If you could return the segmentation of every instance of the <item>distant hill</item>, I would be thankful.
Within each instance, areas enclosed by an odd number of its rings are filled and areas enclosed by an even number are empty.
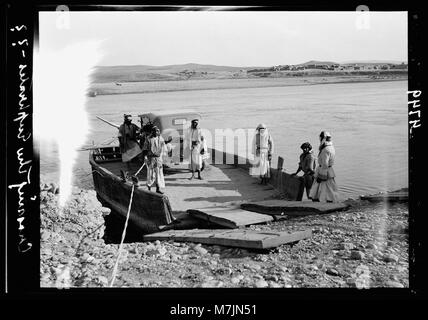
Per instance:
[[[139,65],[117,66],[98,66],[94,74],[94,82],[102,83],[105,82],[126,82],[139,81],[162,80],[174,80],[178,79],[187,72],[193,72],[198,74],[205,73],[233,73],[249,69],[249,67],[241,67],[221,66],[204,64],[189,63],[187,64],[158,66]]]
[[[349,61],[341,62],[342,65],[356,64],[359,65],[367,65],[386,64],[396,64],[407,63],[407,61],[403,61],[385,60],[357,60],[355,61]]]
[[[339,64],[339,63],[328,61],[320,61],[313,60],[300,64],[296,65],[299,66],[304,66],[313,64],[320,65],[330,65]]]
[[[255,67],[242,67],[222,66],[206,64],[187,63],[188,64],[158,66],[140,65],[112,66],[98,66],[94,72],[93,79],[93,83],[110,83],[115,82],[119,85],[123,82],[160,81],[198,79],[217,79],[247,77],[247,70],[253,72],[248,72],[248,76],[265,76],[269,76],[269,72],[273,70],[273,66]],[[401,64],[401,61],[379,61],[375,60],[361,61],[351,61],[339,63],[336,62],[311,60],[304,63],[295,65],[296,66],[304,67],[308,65],[351,65],[362,65],[385,64],[390,63],[397,64]],[[258,75],[254,73],[255,71],[264,72],[264,75]]]

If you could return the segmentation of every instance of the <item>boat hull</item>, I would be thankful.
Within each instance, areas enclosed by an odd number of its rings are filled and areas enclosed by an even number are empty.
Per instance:
[[[200,209],[208,206],[227,205],[228,201],[258,201],[275,196],[279,196],[283,199],[298,201],[302,200],[304,186],[301,178],[287,174],[280,168],[271,168],[270,186],[260,186],[256,179],[249,177],[250,169],[252,165],[249,159],[230,154],[214,149],[208,149],[211,155],[208,166],[212,166],[211,172],[202,173],[208,180],[188,184],[188,167],[183,164],[179,170],[171,168],[165,170],[176,172],[183,171],[182,175],[167,173],[167,190],[170,194],[174,209],[184,213],[188,209]],[[119,170],[125,168],[118,147],[102,147],[90,151],[90,162],[96,192],[100,202],[122,216],[127,216],[133,183],[129,181],[124,182],[119,176]],[[129,221],[145,234],[156,232],[175,220],[168,195],[148,191],[145,183],[141,182],[135,185]],[[135,173],[141,164],[136,162],[132,169]],[[145,177],[146,173],[144,168],[140,173],[138,177]]]
[[[129,218],[132,224],[139,228],[145,234],[159,231],[160,227],[171,223],[174,219],[172,215],[171,205],[167,196],[162,194],[151,192],[137,185],[134,188],[134,192],[131,205]],[[98,198],[102,204],[110,208],[121,216],[126,217],[128,212],[133,184],[129,181],[123,182],[119,177],[102,166],[102,160],[95,161],[96,156],[92,151],[90,154],[90,163],[92,170],[94,185]]]

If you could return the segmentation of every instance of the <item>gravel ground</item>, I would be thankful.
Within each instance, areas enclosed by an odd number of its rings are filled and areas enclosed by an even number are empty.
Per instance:
[[[351,207],[348,211],[322,215],[286,219],[248,227],[254,230],[312,230],[312,238],[289,244],[267,251],[258,251],[212,245],[165,241],[124,243],[114,287],[279,287],[354,287],[361,288],[384,287],[408,287],[408,203],[388,205],[349,200]],[[110,285],[119,247],[118,243],[110,243],[105,235],[105,217],[110,217],[110,209],[102,207],[97,200],[95,191],[74,188],[72,197],[61,211],[57,205],[58,191],[55,185],[42,183],[41,192],[41,287],[105,287]]]

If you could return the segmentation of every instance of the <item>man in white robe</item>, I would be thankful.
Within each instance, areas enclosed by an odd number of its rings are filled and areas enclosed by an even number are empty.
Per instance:
[[[147,181],[146,183],[150,191],[153,185],[156,185],[156,193],[164,194],[159,188],[165,188],[165,183],[163,171],[163,157],[166,151],[166,146],[164,140],[160,134],[160,130],[155,125],[152,130],[152,134],[150,138],[146,140],[146,144],[145,148],[147,151]]]
[[[201,173],[203,166],[203,156],[207,151],[206,142],[203,137],[201,129],[198,126],[199,122],[198,118],[191,121],[191,126],[187,131],[185,139],[185,148],[189,153],[190,169],[192,173],[190,180],[194,179],[195,171],[196,171],[198,175],[198,179],[202,180]]]
[[[333,168],[335,157],[335,149],[333,145],[330,133],[324,130],[320,135],[320,143],[318,159],[318,166],[315,172],[315,179],[310,192],[310,198],[316,202],[339,202],[338,189],[335,179],[336,176]]]
[[[274,151],[274,147],[273,140],[267,129],[265,124],[259,124],[256,129],[256,133],[253,140],[253,148],[252,152],[254,156],[254,165],[251,169],[251,175],[259,175],[261,178],[261,184],[267,184],[267,182],[270,177],[270,172],[272,155]]]

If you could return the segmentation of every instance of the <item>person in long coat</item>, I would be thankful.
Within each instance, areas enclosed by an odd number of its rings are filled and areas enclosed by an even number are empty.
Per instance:
[[[274,147],[273,140],[267,129],[265,124],[259,124],[256,129],[256,133],[253,139],[252,147],[252,152],[254,156],[254,164],[252,168],[252,175],[259,175],[261,179],[261,184],[267,184],[267,182],[270,177],[270,172],[272,155],[274,151]]]
[[[142,151],[139,145],[138,138],[140,134],[140,128],[136,125],[132,123],[132,116],[129,114],[124,114],[124,123],[119,127],[118,136],[120,149],[122,156],[122,162],[126,163],[126,167],[129,172],[131,169],[130,163],[135,157],[139,155]],[[126,172],[125,176],[128,174]]]
[[[315,172],[315,179],[310,192],[311,201],[330,202],[338,202],[338,188],[335,179],[336,176],[333,167],[335,159],[335,150],[330,133],[326,131],[322,131],[319,137],[320,138],[320,142],[318,158],[318,165]]]
[[[190,179],[194,179],[195,171],[198,175],[198,179],[202,180],[201,173],[203,166],[203,156],[206,154],[207,150],[206,142],[202,134],[202,130],[198,126],[199,122],[198,118],[191,121],[191,126],[187,131],[185,139],[185,144],[184,148],[188,151],[189,155],[190,169],[192,173]]]
[[[147,151],[147,181],[146,183],[149,191],[153,185],[156,185],[156,192],[162,194],[164,193],[159,188],[165,188],[165,183],[163,171],[163,157],[166,151],[166,147],[165,142],[161,135],[158,127],[153,126],[152,133],[151,137],[146,140],[146,144],[145,148]]]

